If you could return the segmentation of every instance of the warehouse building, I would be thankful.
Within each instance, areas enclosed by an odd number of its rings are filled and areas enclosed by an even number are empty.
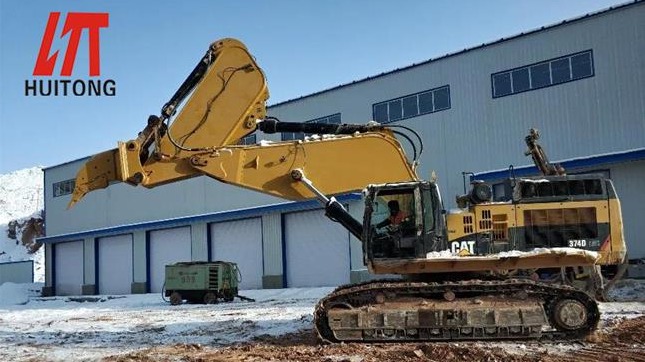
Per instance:
[[[541,142],[553,160],[561,160],[569,173],[601,172],[613,178],[622,203],[626,237],[631,258],[645,258],[645,224],[640,219],[645,209],[645,51],[645,3],[637,1],[429,60],[270,106],[269,114],[285,121],[311,121],[335,123],[363,123],[369,120],[404,125],[419,133],[426,144],[418,174],[425,179],[436,173],[446,209],[455,207],[454,196],[463,192],[463,176],[466,171],[493,183],[509,175],[508,166],[513,164],[515,175],[537,173],[525,156],[523,138],[533,126],[544,133]],[[149,190],[120,184],[91,193],[72,210],[66,210],[77,169],[87,160],[82,159],[45,169],[46,238],[46,293],[59,295],[82,294],[115,294],[159,292],[163,285],[163,266],[174,261],[228,260],[237,262],[242,270],[242,288],[265,288],[330,286],[367,279],[360,243],[340,226],[327,220],[316,201],[290,202],[199,177]],[[340,199],[358,219],[362,217],[361,194],[347,194]],[[246,137],[245,142],[281,139],[259,134]],[[281,140],[301,139],[303,134],[283,134]]]

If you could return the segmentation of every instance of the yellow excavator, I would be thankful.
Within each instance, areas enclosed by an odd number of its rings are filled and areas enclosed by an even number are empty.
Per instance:
[[[550,165],[538,143],[536,131],[525,138],[531,155],[544,174],[537,177],[510,177],[496,188],[493,202],[491,184],[473,181],[471,191],[457,199],[460,211],[445,212],[436,182],[420,180],[416,172],[423,139],[404,125],[288,123],[266,115],[266,102],[269,97],[264,74],[242,42],[226,38],[213,43],[158,116],[150,116],[146,127],[133,140],[118,143],[118,148],[95,155],[78,172],[70,207],[88,193],[120,181],[149,188],[202,175],[227,183],[292,200],[319,199],[330,219],[341,224],[362,242],[364,261],[372,274],[399,274],[401,279],[385,279],[339,287],[316,305],[314,320],[319,339],[328,342],[357,341],[363,342],[551,338],[581,338],[596,328],[600,314],[593,294],[604,290],[598,269],[622,264],[626,253],[619,202],[611,181],[599,175],[565,175],[562,169]],[[317,135],[300,140],[242,145],[240,139],[258,130],[265,133],[298,132]],[[363,190],[365,209],[363,222],[354,219],[333,196]],[[411,142],[414,156],[410,162],[398,138]]]

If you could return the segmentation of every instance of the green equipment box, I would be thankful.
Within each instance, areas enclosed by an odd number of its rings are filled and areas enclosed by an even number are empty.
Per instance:
[[[231,262],[219,261],[213,262],[180,262],[165,266],[165,296],[170,298],[170,303],[173,305],[181,304],[184,299],[191,303],[199,303],[212,304],[221,301],[229,302],[234,300],[238,293],[238,284],[240,281],[240,274],[237,264]]]

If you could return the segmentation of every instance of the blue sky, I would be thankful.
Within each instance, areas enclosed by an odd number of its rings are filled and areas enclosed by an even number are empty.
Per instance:
[[[236,37],[245,43],[267,75],[272,104],[304,95],[424,60],[623,3],[615,0],[490,0],[406,0],[395,1],[373,0],[203,1],[126,1],[47,1],[1,0],[0,5],[0,174],[37,165],[52,166],[115,147],[117,141],[132,139],[144,127],[149,114],[156,114],[192,69],[212,41],[226,37]],[[110,26],[100,31],[101,79],[115,79],[118,93],[113,97],[25,97],[24,80],[33,79],[32,73],[48,17],[53,10],[63,13],[52,49],[64,53],[68,38],[59,39],[65,12],[109,12]],[[88,79],[87,33],[83,32],[72,79]],[[55,75],[60,71],[63,53],[55,67]]]

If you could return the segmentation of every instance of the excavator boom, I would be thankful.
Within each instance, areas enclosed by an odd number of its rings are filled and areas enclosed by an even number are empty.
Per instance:
[[[379,125],[328,125],[306,124],[305,131],[319,130],[337,135],[286,142],[263,142],[257,145],[239,145],[239,139],[259,128],[270,134],[278,128],[304,127],[268,119],[264,124],[268,94],[264,75],[244,45],[235,39],[225,39],[213,43],[198,64],[168,103],[163,106],[160,116],[150,116],[147,125],[136,139],[119,143],[117,148],[97,154],[78,171],[75,189],[68,207],[72,206],[89,192],[106,187],[115,182],[124,182],[149,188],[201,175],[207,175],[220,181],[280,197],[295,200],[312,198],[317,195],[289,175],[297,169],[305,173],[322,193],[331,195],[360,190],[370,183],[400,182],[417,180],[413,165],[407,160],[403,149],[391,130]]]

